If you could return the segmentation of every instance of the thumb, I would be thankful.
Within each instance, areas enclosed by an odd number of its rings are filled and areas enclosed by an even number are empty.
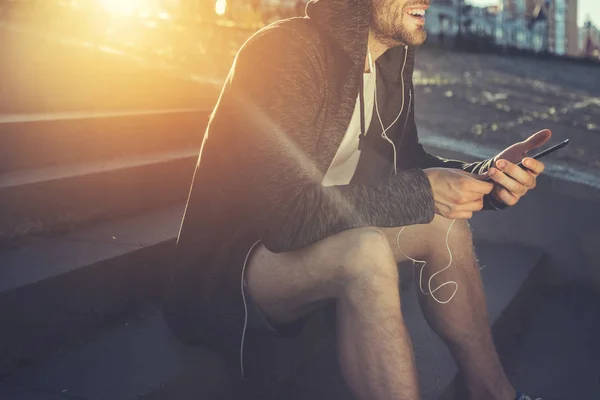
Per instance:
[[[525,152],[526,152],[543,145],[551,138],[552,134],[549,129],[544,129],[532,135],[522,143],[526,144],[525,145]]]

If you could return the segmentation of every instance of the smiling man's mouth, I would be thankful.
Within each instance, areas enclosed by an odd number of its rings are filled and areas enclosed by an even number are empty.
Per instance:
[[[424,5],[420,6],[416,6],[408,7],[405,11],[405,13],[409,15],[414,21],[420,24],[424,24],[425,22],[425,15],[427,8],[428,10],[428,5]]]

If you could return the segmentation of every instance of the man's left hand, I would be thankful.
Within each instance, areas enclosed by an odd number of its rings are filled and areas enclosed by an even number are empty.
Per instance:
[[[496,185],[490,195],[496,200],[511,206],[515,205],[528,191],[535,188],[537,177],[543,172],[545,167],[543,163],[538,160],[526,156],[528,152],[543,145],[551,138],[552,134],[550,130],[545,129],[534,134],[524,141],[515,144],[509,147],[494,157],[493,165],[488,172],[489,176]],[[522,161],[526,170],[515,165]]]

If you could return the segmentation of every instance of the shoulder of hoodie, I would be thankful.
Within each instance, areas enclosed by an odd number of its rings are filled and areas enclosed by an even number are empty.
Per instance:
[[[256,32],[243,44],[238,53],[237,58],[250,57],[265,54],[276,56],[279,65],[288,65],[300,67],[309,63],[319,72],[323,71],[325,52],[325,44],[316,26],[306,17],[296,17],[278,21],[268,25]],[[265,62],[273,63],[273,59],[265,58]]]

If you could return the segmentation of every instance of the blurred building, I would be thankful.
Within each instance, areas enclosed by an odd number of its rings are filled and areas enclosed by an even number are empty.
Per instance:
[[[504,0],[502,6],[502,10],[499,14],[499,29],[496,33],[497,41],[501,45],[539,52],[547,48],[549,42],[548,37],[549,33],[548,28],[548,16],[544,4],[545,0]]]
[[[458,4],[452,0],[431,0],[431,3],[427,13],[425,26],[427,31],[430,35],[437,35],[443,37],[451,37],[456,35],[458,31]]]
[[[437,36],[440,40],[453,39],[460,33],[465,34],[472,34],[482,36],[493,36],[497,25],[497,7],[473,7],[460,0],[432,0],[430,7],[427,12],[426,25],[426,29],[430,35]]]
[[[490,37],[499,45],[540,52],[545,50],[561,55],[577,56],[581,53],[579,41],[579,30],[577,24],[577,0],[499,0],[496,6],[486,7],[471,7],[466,0],[432,0],[426,22],[426,28],[430,34],[436,36],[442,40],[453,39],[459,32],[459,21],[462,21],[461,33]]]
[[[432,0],[429,10],[427,11],[426,28],[430,35],[438,38],[438,41],[453,41],[459,33],[466,35],[474,35],[489,38],[498,44],[523,48],[532,48],[526,34],[526,20],[522,18],[517,18],[518,12],[508,14],[504,12],[499,1],[497,6],[481,7],[474,7],[464,0]]]
[[[548,2],[549,14],[548,25],[549,33],[549,47],[551,52],[562,55],[579,56],[580,54],[578,39],[579,33],[579,29],[577,23],[577,16],[578,0],[553,0]]]
[[[490,7],[473,7],[467,8],[463,16],[463,21],[465,32],[481,36],[494,37],[499,26],[498,20],[500,8],[496,6],[492,6]]]
[[[578,0],[503,0],[502,22],[503,30],[501,35],[502,43],[511,46],[539,51],[543,49],[555,54],[575,56],[579,56],[579,33],[577,23],[577,16]]]

